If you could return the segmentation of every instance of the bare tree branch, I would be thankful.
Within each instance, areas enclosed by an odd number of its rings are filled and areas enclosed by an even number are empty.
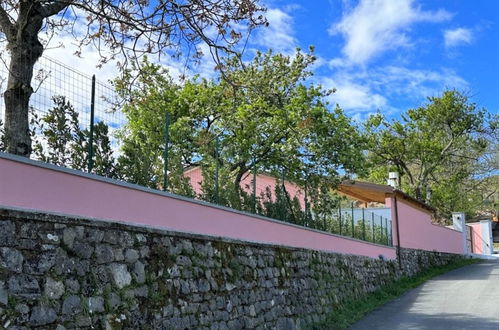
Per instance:
[[[131,0],[2,0],[0,8],[0,31],[4,33],[7,39],[8,47],[12,50],[11,57],[6,101],[6,127],[7,151],[27,156],[31,153],[31,142],[29,136],[28,109],[29,99],[32,93],[31,81],[33,74],[33,67],[47,45],[47,40],[40,40],[40,34],[45,33],[50,37],[57,32],[69,33],[74,36],[79,49],[75,54],[79,56],[83,47],[88,45],[95,46],[100,55],[98,66],[115,59],[119,59],[118,64],[122,70],[130,62],[139,63],[138,59],[145,54],[158,55],[167,54],[177,59],[186,55],[197,61],[202,54],[200,44],[206,43],[218,68],[223,69],[219,52],[236,54],[234,47],[244,35],[250,33],[255,27],[267,23],[262,13],[265,9],[257,5],[259,0],[159,0],[153,1]]]

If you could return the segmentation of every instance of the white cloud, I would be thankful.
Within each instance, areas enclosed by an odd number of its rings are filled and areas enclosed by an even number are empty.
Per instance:
[[[369,74],[370,84],[377,89],[384,90],[384,95],[390,95],[403,96],[414,99],[419,99],[438,94],[443,90],[448,88],[453,89],[464,89],[468,87],[468,83],[454,71],[447,68],[443,68],[439,71],[411,69],[405,67],[395,66],[388,66],[371,71]]]
[[[454,47],[465,44],[470,44],[473,40],[473,34],[471,29],[465,28],[458,28],[454,29],[449,29],[444,31],[444,43],[446,48]]]
[[[99,80],[106,81],[113,79],[118,75],[118,71],[115,61],[103,65],[99,69],[98,66],[100,58],[100,54],[95,48],[90,45],[83,47],[82,52],[80,57],[74,55],[78,48],[72,36],[68,34],[55,37],[53,41],[61,44],[61,46],[57,48],[50,48],[45,51],[44,55],[84,73],[86,75],[90,75],[95,74]]]
[[[293,29],[294,22],[292,16],[285,11],[277,8],[269,8],[265,14],[269,24],[268,27],[264,27],[254,31],[254,35],[251,39],[251,43],[260,46],[273,49],[275,52],[292,53],[297,46],[298,42],[294,35],[294,27]]]
[[[335,57],[337,58],[330,59],[328,63],[331,68],[339,68],[344,67],[349,65],[348,61],[343,58],[339,57]]]
[[[118,66],[120,60],[123,64],[124,57],[118,56],[101,65],[102,56],[110,58],[109,50],[104,46],[100,50],[92,43],[85,45],[79,50],[78,44],[73,35],[68,33],[61,33],[53,37],[48,48],[44,51],[44,55],[49,57],[89,76],[95,74],[98,80],[102,82],[107,82],[117,77],[120,72]],[[184,62],[172,59],[168,54],[161,54],[161,58],[156,55],[149,55],[149,62],[158,63],[166,67],[169,71],[172,78],[176,79],[185,73],[189,74]],[[78,20],[76,26],[77,30],[80,24],[84,24],[84,21]],[[81,50],[80,56],[76,56],[75,53]],[[52,49],[50,46],[60,46]],[[211,56],[207,53],[206,57]]]
[[[388,102],[385,97],[373,91],[368,85],[353,81],[354,80],[345,80],[344,77],[338,77],[338,79],[326,78],[322,80],[323,86],[328,89],[336,88],[336,92],[330,96],[330,102],[334,104],[338,104],[341,108],[347,111],[352,111],[355,113],[375,110],[385,108],[388,106]]]
[[[440,22],[448,20],[453,16],[445,10],[431,11],[423,11],[421,7],[414,4],[414,0],[361,0],[357,6],[351,9],[346,11],[341,20],[337,23],[332,25],[328,32],[331,34],[342,34],[347,41],[343,48],[342,52],[348,62],[355,64],[362,64],[366,63],[371,59],[387,50],[410,46],[411,42],[407,32],[412,25],[419,22]]]
[[[362,114],[364,117],[367,113],[378,110],[388,113],[406,109],[395,109],[392,104],[393,100],[399,98],[418,104],[428,96],[436,96],[446,89],[468,89],[468,83],[451,69],[442,69],[438,71],[412,69],[401,66],[385,66],[376,68],[363,70],[354,70],[347,68],[336,71],[332,76],[319,78],[318,81],[327,89],[335,88],[336,92],[329,97],[330,103],[337,104],[352,116]]]

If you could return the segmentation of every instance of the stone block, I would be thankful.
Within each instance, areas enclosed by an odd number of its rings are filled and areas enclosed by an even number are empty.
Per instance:
[[[70,293],[76,294],[80,292],[80,284],[76,278],[69,278],[65,280],[65,284],[67,292]]]
[[[104,236],[104,232],[102,230],[94,228],[86,227],[83,236],[82,241],[92,243],[99,243],[103,240]]]
[[[81,242],[74,242],[73,247],[73,251],[78,257],[86,259],[89,259],[92,255],[94,251],[94,247],[89,244]]]
[[[136,262],[139,258],[139,253],[137,250],[133,249],[127,249],[125,252],[125,262],[132,264]]]
[[[62,241],[64,245],[71,249],[73,248],[74,241],[77,236],[77,231],[76,229],[71,227],[68,227],[63,230]]]
[[[122,248],[115,248],[113,251],[114,257],[114,261],[124,261],[125,259],[124,255],[123,250]]]
[[[113,310],[121,305],[121,299],[119,295],[113,292],[111,292],[106,298],[106,305]]]
[[[15,249],[7,247],[0,247],[0,267],[13,272],[20,273],[22,269],[24,258],[21,252]]]
[[[77,315],[82,312],[81,311],[81,300],[80,296],[72,295],[65,298],[62,305],[62,314],[66,316],[70,316]]]
[[[24,273],[36,275],[41,275],[47,272],[56,264],[57,254],[56,250],[51,250],[45,252],[34,255],[27,259],[24,266]]]
[[[114,263],[109,265],[109,269],[114,285],[121,289],[131,284],[132,277],[131,276],[128,270],[126,265],[124,264],[123,264]]]
[[[41,292],[39,284],[36,278],[30,275],[23,274],[19,275],[16,275],[10,278],[7,282],[8,291],[12,294],[20,296],[29,297],[33,298],[41,295]]]
[[[140,261],[136,261],[133,268],[132,274],[135,281],[140,284],[144,283],[146,279],[145,265],[141,262]]]
[[[0,306],[7,306],[8,304],[8,294],[7,290],[2,286],[4,285],[0,285]]]
[[[65,292],[65,287],[62,281],[58,281],[51,278],[52,277],[47,277],[45,285],[44,292],[45,296],[46,296],[51,299],[59,299]]]
[[[88,298],[88,309],[90,313],[100,313],[105,311],[104,304],[104,298],[100,296],[94,296],[96,297],[92,297]]]
[[[15,223],[11,221],[0,221],[0,246],[13,246],[16,242],[16,230]]]
[[[96,246],[95,251],[95,255],[96,261],[98,264],[109,263],[115,260],[114,252],[112,247],[109,245],[105,244],[101,244]]]
[[[30,318],[29,319],[29,325],[34,326],[41,326],[53,323],[57,319],[57,315],[55,310],[52,308],[47,306],[41,305],[33,307]]]

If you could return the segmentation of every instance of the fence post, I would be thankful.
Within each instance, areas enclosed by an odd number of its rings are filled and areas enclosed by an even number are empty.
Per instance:
[[[303,225],[308,222],[308,216],[309,212],[308,207],[308,187],[307,182],[305,182],[304,191],[304,195],[305,211],[305,215],[302,226]]]
[[[257,157],[253,156],[253,171],[252,194],[252,209],[253,213],[256,213],[256,185],[257,175],[256,162],[256,158]]]
[[[96,79],[94,74],[92,77],[91,104],[90,112],[90,119],[89,140],[88,161],[88,172],[91,173],[93,169],[93,156],[94,152],[93,147],[94,124],[95,106],[95,89]]]
[[[165,117],[164,138],[165,146],[163,155],[164,161],[164,171],[163,190],[166,191],[168,190],[168,184],[169,184],[168,180],[169,158],[169,134],[170,118],[170,114],[168,110],[166,111]]]
[[[326,213],[324,213],[323,222],[323,230],[326,231],[327,231],[327,218]]]
[[[365,210],[366,209],[362,208],[362,217],[363,233],[363,240],[366,240],[365,219]]]
[[[287,219],[287,215],[286,212],[288,207],[287,200],[285,185],[285,172],[284,165],[281,170],[281,181],[282,185],[281,187],[282,191],[281,194],[282,196],[280,197],[284,199],[280,201],[283,203],[281,210],[281,212],[283,212],[280,217],[281,219],[287,222],[289,222],[289,219]]]
[[[392,232],[393,225],[392,220],[389,220],[390,226],[390,232],[389,230],[390,236],[390,242],[389,240],[390,246],[393,246],[393,237],[392,239],[393,231]]]
[[[339,215],[339,234],[342,235],[342,222],[341,205],[341,199],[339,199],[338,209]]]
[[[351,215],[352,217],[351,221],[352,237],[355,238],[355,234],[354,219],[354,209],[353,202],[351,202]]]
[[[215,201],[218,205],[219,203],[219,158],[219,139],[218,134],[215,139],[215,160],[216,164],[215,173]]]
[[[375,232],[375,214],[373,213],[371,213],[372,217],[372,233],[373,243],[376,243]]]
[[[388,220],[389,219],[385,218],[385,226],[386,240],[386,244],[389,245],[388,229]]]
[[[380,214],[379,219],[379,223],[381,224],[381,228],[379,232],[380,239],[380,243],[383,244],[383,218]]]

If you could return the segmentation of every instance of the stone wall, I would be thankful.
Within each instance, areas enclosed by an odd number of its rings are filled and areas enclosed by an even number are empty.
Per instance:
[[[427,266],[446,263],[457,255],[410,250],[401,250],[402,271],[397,262],[351,255],[346,255],[260,244],[120,224],[29,212],[0,209],[0,328],[17,329],[218,329],[239,329],[256,328],[298,329],[309,323],[320,321],[338,305],[347,300],[360,297],[405,274],[412,274]]]
[[[429,267],[434,266],[444,265],[455,259],[459,256],[454,254],[431,251],[433,252],[421,250],[402,248],[400,252],[400,256],[401,260],[400,265],[402,269],[398,268],[398,272],[402,275],[407,276],[413,276],[422,270]]]

